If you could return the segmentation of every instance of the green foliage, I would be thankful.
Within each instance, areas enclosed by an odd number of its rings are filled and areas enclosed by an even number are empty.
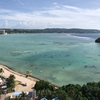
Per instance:
[[[25,99],[27,95],[27,94],[22,91],[21,95],[20,93],[21,98],[20,96],[21,100],[25,100]]]
[[[61,89],[57,89],[55,95],[55,97],[57,97],[61,100],[67,100],[67,96],[68,97],[65,91]]]
[[[0,89],[0,97],[1,99],[1,94],[4,94],[4,91]]]
[[[53,85],[52,85],[48,82],[41,80],[39,81],[37,81],[34,87],[34,88],[37,92],[37,94],[39,98],[40,99],[44,97],[45,97],[49,100],[51,100],[53,98],[57,97],[61,100],[68,100],[66,98],[68,97],[65,91],[60,88],[59,89],[55,89]],[[70,99],[69,98],[69,100],[70,100]]]
[[[100,100],[100,82],[96,83],[97,82],[89,82],[91,83],[87,83],[87,84],[82,86],[82,92],[85,97],[89,100]]]
[[[48,98],[49,99],[53,98],[52,97],[52,91],[48,90],[44,90],[46,89],[42,90],[39,90],[37,93],[37,94],[39,98],[40,99],[44,97]]]
[[[87,83],[86,85],[81,86],[77,84],[77,85],[70,84],[68,85],[62,86],[62,88],[66,93],[72,100],[100,100],[100,82],[89,82],[91,83]]]
[[[16,96],[17,97],[13,98],[8,97],[4,100],[23,100],[21,98]],[[24,100],[25,100],[25,99],[24,98]]]
[[[57,28],[49,28],[45,29],[5,29],[7,33],[11,34],[12,33],[100,33],[100,30],[86,29],[76,29],[78,28],[74,29],[76,28],[71,29]]]
[[[3,94],[4,94],[4,92],[1,88],[0,90],[0,95]]]
[[[37,93],[38,98],[39,96],[39,100],[42,98],[44,98],[44,97],[48,99],[49,100],[51,100],[53,98],[58,97],[59,100],[100,100],[100,82],[92,82],[85,84],[87,85],[80,86],[79,84],[73,85],[75,84],[64,85],[66,86],[58,87],[56,90],[53,85],[52,85],[48,82],[41,80],[39,81],[37,81],[35,85],[34,89],[36,89]],[[24,92],[22,92],[21,96],[18,98],[17,96],[16,99],[10,99],[13,100],[25,100],[26,96]],[[9,98],[8,100],[10,100]]]
[[[73,99],[77,100],[78,99],[76,98],[82,94],[81,91],[81,86],[77,84],[78,85],[68,84],[70,85],[62,86],[63,91],[64,89],[65,91],[68,95],[70,97]]]
[[[39,80],[41,81],[37,81],[34,87],[34,88],[36,91],[49,89],[50,90],[52,91],[54,88],[50,83],[43,80]]]
[[[10,97],[8,97],[4,100],[11,100]]]
[[[25,97],[27,97],[26,93],[23,92],[19,95],[21,96],[17,96],[14,98],[7,97],[6,100],[29,100]]]
[[[52,100],[50,99],[57,97],[60,99],[58,100],[67,100],[68,96],[67,96],[66,92],[60,89],[55,90],[57,91],[52,91],[47,89],[45,90],[44,88],[43,90],[39,90],[37,93],[37,94],[39,98],[39,100],[42,98],[44,98],[44,97],[48,99],[48,100]],[[70,100],[70,99],[69,98],[69,100]]]
[[[1,67],[0,69],[0,73],[3,74],[4,72],[4,71]]]
[[[7,93],[11,93],[12,91],[12,87],[8,87],[10,88],[7,88]]]
[[[14,75],[10,75],[6,80],[7,84],[6,82],[8,88],[9,88],[13,89],[15,86],[14,81],[15,83],[15,76]]]

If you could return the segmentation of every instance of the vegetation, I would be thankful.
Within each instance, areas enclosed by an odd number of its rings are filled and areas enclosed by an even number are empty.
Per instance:
[[[48,98],[46,99],[50,100],[55,97],[58,97],[59,99],[60,100],[100,100],[100,82],[93,82],[87,83],[85,86],[85,84],[82,86],[78,84],[74,85],[75,84],[64,85],[66,86],[59,87],[56,89],[55,90],[54,87],[48,82],[46,82],[42,80],[37,82],[36,83],[36,84],[34,88],[34,90],[35,88],[37,92],[37,96],[38,96],[40,100],[42,97]],[[49,88],[52,86],[53,88]]]
[[[21,96],[17,96],[14,98],[7,97],[6,100],[29,100],[31,99],[27,99],[27,97],[26,93],[23,92],[19,95]]]
[[[52,91],[54,90],[54,86],[52,85],[48,82],[41,80],[39,81],[37,81],[34,87],[34,89],[38,92],[40,90],[46,89],[44,90],[48,89]]]
[[[4,92],[1,88],[0,91],[0,100],[1,100],[1,94],[4,94]]]
[[[37,81],[34,87],[35,90],[36,88],[37,93],[36,91],[38,98],[38,100],[40,100],[40,99],[45,97],[46,98],[48,99],[46,100],[51,100],[51,99],[56,97],[60,100],[100,100],[100,81],[98,82],[90,82],[86,84],[85,84],[82,86],[78,84],[74,85],[75,84],[71,84],[65,85],[61,87],[56,87],[55,89],[55,86],[50,84],[51,83],[41,80],[39,81]],[[22,94],[20,96],[13,99],[8,98],[5,100],[26,100],[27,96],[23,91]]]
[[[26,96],[27,96],[26,93],[22,92],[20,95],[21,100],[25,100]]]
[[[55,86],[52,85],[48,82],[41,80],[39,81],[37,81],[34,87],[34,88],[37,92],[37,96],[39,97],[39,100],[44,97],[48,99],[48,100],[52,100],[50,99],[57,97],[61,100],[68,100],[67,97],[67,95],[65,91],[60,88],[56,89],[55,90]]]
[[[80,29],[74,28],[70,29],[60,28],[49,28],[45,29],[5,29],[7,33],[11,34],[16,33],[100,33],[100,30],[92,29]]]
[[[65,85],[61,87],[56,87],[55,89],[55,86],[51,84],[50,83],[43,80],[39,80],[41,81],[37,81],[34,87],[34,89],[35,89],[39,100],[42,98],[44,98],[44,97],[48,99],[48,100],[52,100],[51,99],[56,97],[60,100],[100,100],[100,81],[98,82],[90,82],[86,84],[85,84],[82,86],[78,84],[74,85],[75,84],[71,84]],[[15,76],[13,75],[11,75],[6,79],[7,83],[7,93],[9,92],[13,92],[12,91],[15,86]],[[11,99],[9,97],[5,99],[8,100],[26,100],[27,96],[26,93],[22,92],[20,96],[15,98]],[[4,93],[2,92],[4,91],[0,90],[0,95]]]
[[[0,73],[3,74],[4,72],[4,71],[1,67],[0,69]]]
[[[7,89],[8,87],[7,92],[10,92],[14,89],[15,85],[15,76],[13,75],[11,75],[6,79]]]
[[[100,43],[100,37],[94,41],[97,43]]]

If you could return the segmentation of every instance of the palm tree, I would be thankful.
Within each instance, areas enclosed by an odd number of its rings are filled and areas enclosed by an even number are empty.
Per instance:
[[[1,76],[4,72],[4,71],[1,67],[0,70]]]
[[[25,99],[27,95],[27,94],[22,91],[21,95],[20,93],[21,97],[21,100],[25,100]]]
[[[6,80],[7,84],[7,87],[9,87],[13,89],[15,86],[14,82],[15,84],[15,76],[14,75],[10,75]]]
[[[15,77],[14,75],[10,75],[9,78],[14,81]]]

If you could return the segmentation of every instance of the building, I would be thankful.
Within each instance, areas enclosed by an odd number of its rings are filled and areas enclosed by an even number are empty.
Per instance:
[[[0,34],[5,34],[5,30],[0,30]]]
[[[8,34],[4,31],[6,30],[0,30],[0,35],[3,35],[1,34],[6,35]]]

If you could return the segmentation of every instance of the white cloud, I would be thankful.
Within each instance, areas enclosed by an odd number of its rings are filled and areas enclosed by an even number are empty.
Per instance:
[[[56,2],[54,2],[53,5],[58,5],[58,3]]]
[[[10,13],[12,11],[5,9],[0,9],[0,13]]]
[[[56,6],[49,8],[45,9],[41,11],[34,11],[26,13],[21,12],[17,12],[8,10],[0,10],[1,14],[0,15],[0,19],[7,20],[14,20],[19,22],[17,24],[12,26],[12,27],[19,28],[49,28],[47,27],[54,28],[52,27],[58,28],[56,27],[61,28],[93,28],[100,29],[99,27],[100,19],[99,20],[100,16],[100,9],[84,9],[76,7],[66,5],[62,6],[60,6],[56,5],[59,7],[54,7]],[[57,4],[55,3],[54,3],[55,5]],[[4,13],[7,12],[7,14]],[[9,24],[11,27],[10,23]]]
[[[79,11],[82,10],[80,8],[71,6],[66,5],[62,7],[67,9]]]
[[[8,27],[8,20],[5,20],[5,27]]]

